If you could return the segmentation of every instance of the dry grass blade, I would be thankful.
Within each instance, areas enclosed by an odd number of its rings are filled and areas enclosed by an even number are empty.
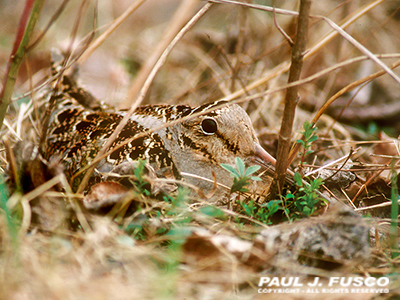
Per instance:
[[[376,63],[387,73],[398,83],[400,84],[400,78],[385,64],[376,56],[370,51],[365,47],[360,44],[359,42],[346,32],[334,22],[327,18],[322,16],[321,18],[325,21],[336,31],[359,50],[366,55],[372,60]]]
[[[25,55],[26,49],[28,45],[34,29],[39,17],[41,9],[43,5],[44,0],[27,0],[25,8],[20,21],[18,30],[12,51],[9,60],[4,83],[0,95],[0,129],[1,129],[7,110],[9,103],[10,103],[16,80],[19,69]]]
[[[112,23],[106,31],[99,37],[96,40],[83,54],[78,60],[77,63],[79,64],[83,64],[92,54],[106,39],[108,37],[126,20],[129,16],[139,8],[141,4],[142,4],[147,0],[137,0],[120,16],[112,22]]]
[[[345,18],[348,20],[343,20],[342,24],[339,23],[342,30],[346,29],[348,27],[360,18],[365,15],[374,8],[378,6],[380,4],[386,0],[377,0],[373,2],[362,7],[351,15]],[[308,50],[304,57],[306,59],[311,56],[317,52],[328,43],[336,36],[339,34],[339,30],[333,30],[323,38],[315,45]],[[320,18],[320,16],[310,16],[313,17]]]
[[[280,9],[275,7],[271,7],[263,5],[252,4],[248,3],[235,1],[229,0],[208,0],[209,3],[231,4],[259,10],[276,13],[284,15],[297,16],[299,15],[299,13],[295,11],[286,10],[284,9]]]
[[[158,71],[164,63],[170,53],[174,47],[186,32],[208,11],[212,4],[207,4],[201,9],[199,11],[180,31],[165,50],[160,57],[150,73],[143,86],[138,97],[135,102],[131,107],[102,148],[97,155],[96,159],[97,161],[97,157],[102,157],[107,151],[120,132],[125,126],[129,120],[131,116],[144,99],[147,92],[154,78]],[[83,179],[77,191],[80,194],[85,188],[90,177],[96,165],[92,163],[92,166],[88,170]]]
[[[341,96],[346,93],[367,82],[369,82],[377,78],[386,74],[387,72],[384,70],[380,71],[360,79],[350,84],[343,88],[330,98],[318,111],[313,118],[312,123],[315,124],[325,112],[328,107],[336,100]],[[289,157],[289,164],[293,161],[296,155],[300,148],[300,144],[296,144],[290,152]],[[400,66],[400,60],[399,60],[391,66],[391,70],[399,66]]]
[[[175,38],[184,25],[187,24],[197,5],[197,1],[193,0],[182,0],[180,5],[171,19],[170,23],[166,29],[163,37],[155,48],[152,52],[151,56],[147,59],[145,63],[140,70],[139,73],[136,77],[134,82],[130,88],[127,96],[127,100],[120,106],[123,108],[129,108],[135,100],[145,84],[157,62],[162,54]]]
[[[57,10],[51,18],[47,26],[46,26],[35,40],[35,41],[30,44],[28,48],[27,46],[27,51],[28,51],[35,47],[44,37],[47,32],[54,23],[58,18],[64,10],[70,0],[64,0],[61,4]]]
[[[241,89],[233,93],[224,99],[231,100],[235,99],[241,96],[247,92],[255,89],[260,86],[266,83],[272,79],[288,71],[290,67],[290,62],[284,62],[270,70],[263,76],[259,79],[247,85],[245,89]],[[348,17],[340,26],[343,29],[345,29],[378,5],[385,0],[377,0],[372,3],[366,5]],[[335,37],[339,34],[337,30],[333,30],[329,33],[313,46],[306,50],[303,59],[306,60],[311,57],[319,51]],[[247,4],[239,2],[235,2],[234,4],[248,6]],[[275,14],[276,13],[280,13],[284,14],[287,12],[282,12],[279,10],[275,10]],[[274,12],[274,8],[266,9],[265,10],[268,11]],[[253,8],[264,10],[264,9],[257,6]],[[296,11],[294,15],[299,15]]]
[[[40,138],[39,146],[42,153],[44,152],[45,142],[47,136],[47,132],[49,124],[51,113],[54,107],[56,100],[56,95],[59,89],[64,73],[68,68],[71,64],[71,60],[73,60],[73,48],[77,37],[78,31],[82,21],[82,17],[84,13],[88,7],[89,1],[85,0],[81,2],[76,19],[74,26],[71,32],[71,36],[69,44],[66,52],[68,56],[64,59],[63,64],[59,73],[55,76],[56,82],[53,91],[52,96],[49,104],[45,111],[41,137]],[[82,54],[87,45],[89,44],[94,36],[94,29],[87,40],[87,44],[83,48],[81,54]],[[95,11],[93,22],[93,26],[96,27],[97,15]],[[81,55],[79,54],[78,57]]]
[[[20,69],[3,128],[0,152],[0,299],[34,298],[143,299],[264,299],[267,295],[258,294],[260,276],[295,277],[321,276],[320,283],[331,277],[354,278],[390,278],[388,293],[353,294],[348,296],[381,299],[399,296],[399,258],[394,258],[390,242],[397,241],[398,221],[390,209],[398,199],[390,198],[394,172],[399,170],[400,104],[397,100],[400,87],[373,59],[393,68],[400,65],[399,6],[392,1],[312,1],[308,50],[303,51],[302,77],[288,83],[291,49],[286,37],[295,37],[299,1],[270,1],[271,6],[258,5],[259,1],[214,0],[198,2],[197,16],[188,23],[183,21],[195,13],[178,14],[196,4],[195,0],[151,1],[45,1],[39,26],[40,46],[32,47]],[[299,98],[293,128],[298,128],[307,120],[318,121],[317,140],[293,160],[292,167],[300,163],[307,183],[288,180],[280,197],[269,202],[270,187],[256,191],[257,181],[237,193],[219,177],[195,177],[213,186],[209,194],[190,181],[193,172],[179,170],[179,176],[158,177],[159,172],[147,165],[133,175],[120,174],[120,168],[108,167],[121,152],[127,161],[144,136],[162,135],[177,124],[234,103],[240,103],[250,116],[260,145],[275,157],[285,90],[298,87]],[[151,62],[154,67],[147,70],[130,113],[139,105],[186,105],[195,108],[222,98],[229,103],[171,121],[166,118],[151,125],[151,130],[131,134],[120,121],[127,113],[105,105],[103,110],[90,106],[64,118],[71,127],[58,127],[63,112],[70,109],[68,98],[91,95],[108,104],[121,103],[145,62]],[[10,33],[17,23],[26,0],[0,3],[4,31]],[[42,136],[44,112],[52,95],[65,97],[53,113],[43,153],[32,154]],[[314,190],[319,201],[309,215],[301,206],[318,177],[325,181]],[[50,47],[67,55],[57,66],[58,75],[49,74]],[[48,146],[54,141],[57,131],[63,136],[54,151],[68,149],[63,157],[49,156]],[[97,166],[84,192],[74,190],[86,172]],[[348,298],[337,293],[323,294],[322,286],[320,295],[286,294],[289,299],[303,297]],[[272,181],[273,171],[260,169],[250,179],[262,178],[260,184]],[[86,161],[84,156],[99,128],[104,134]],[[70,89],[56,81],[70,74],[77,85]],[[96,117],[120,115],[112,127]],[[251,167],[252,160],[243,160],[244,168],[236,166],[238,173],[246,174]],[[111,146],[98,152],[113,132],[118,136]],[[5,72],[7,54],[0,50],[0,72]],[[370,52],[361,55],[352,38]],[[12,47],[13,37],[6,36],[5,43]],[[75,95],[75,88],[89,93]],[[168,31],[170,43],[162,42]],[[389,159],[397,159],[396,164],[389,165]],[[135,123],[137,115],[127,122]],[[294,133],[290,140],[300,138]],[[227,195],[217,195],[221,189]]]
[[[337,164],[340,162],[344,161],[342,165],[339,169],[336,170],[336,172],[340,171],[341,167],[342,169],[343,167],[349,159],[350,159],[351,155],[355,154],[360,148],[356,149],[348,155],[343,156],[323,166],[316,168],[316,169],[305,174],[304,173],[304,177],[308,177],[319,172],[324,169],[328,168]],[[336,174],[333,174],[332,177]]]
[[[9,171],[10,169],[12,176],[15,178],[16,188],[19,192],[20,191],[22,190],[20,178],[17,164],[16,159],[12,150],[9,139],[8,138],[4,138],[3,141],[5,148],[7,159],[9,163]]]
[[[37,187],[37,188],[30,192],[22,196],[21,201],[24,201],[29,202],[43,194],[54,186],[62,182],[62,177],[65,175],[61,174],[55,177],[54,177],[48,181]],[[12,207],[11,207],[9,208],[14,208]]]

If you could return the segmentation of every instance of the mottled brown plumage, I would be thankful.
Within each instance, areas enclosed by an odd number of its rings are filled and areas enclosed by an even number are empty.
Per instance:
[[[235,157],[239,157],[248,164],[268,165],[275,160],[260,146],[249,117],[240,106],[223,101],[219,101],[192,108],[186,105],[151,105],[139,107],[131,117],[129,122],[120,133],[109,149],[116,149],[98,164],[90,184],[104,180],[103,173],[127,171],[137,159],[145,159],[159,177],[182,179],[197,186],[206,193],[213,189],[213,183],[190,175],[200,176],[212,180],[214,172],[219,183],[230,186],[233,180],[230,174],[219,165],[222,163],[234,165]],[[96,105],[88,108],[81,104],[84,97],[77,93],[71,93],[69,88],[58,95],[57,106],[51,117],[45,158],[49,160],[60,159],[64,166],[68,178],[73,178],[72,186],[75,190],[82,179],[82,175],[75,177],[76,173],[91,162],[122,119],[125,113],[122,111],[114,112]],[[186,119],[154,132],[148,131],[182,118]],[[132,139],[136,134],[146,133],[138,138]],[[124,142],[128,143],[118,148]]]

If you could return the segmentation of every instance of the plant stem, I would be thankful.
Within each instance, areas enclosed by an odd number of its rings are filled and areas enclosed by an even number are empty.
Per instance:
[[[3,182],[3,178],[0,178],[0,212],[5,215],[7,225],[11,240],[12,240],[14,246],[16,246],[18,241],[17,237],[18,231],[16,227],[16,225],[13,219],[12,214],[10,210],[7,205],[7,201],[9,197],[8,192],[8,190],[5,183]]]
[[[27,0],[25,6],[19,25],[16,37],[7,67],[7,70],[2,90],[0,94],[0,129],[1,129],[7,110],[9,104],[10,104],[12,95],[17,77],[20,66],[23,60],[31,37],[35,26],[39,17],[40,12],[44,2],[44,0]]]
[[[82,193],[86,187],[87,184],[98,162],[98,158],[105,154],[109,149],[109,148],[117,137],[118,135],[128,122],[130,118],[136,109],[141,103],[144,99],[149,89],[151,84],[157,73],[167,59],[172,50],[178,42],[189,29],[210,9],[212,5],[211,3],[207,3],[193,16],[174,38],[158,59],[157,63],[154,66],[146,80],[143,85],[137,98],[131,107],[115,129],[113,133],[108,139],[98,153],[85,174],[78,188],[77,193]]]
[[[298,96],[298,86],[294,86],[287,89],[285,100],[285,105],[283,113],[278,145],[276,171],[276,176],[274,185],[271,193],[272,197],[281,192],[285,181],[287,166],[288,168],[288,154],[289,154],[292,130]],[[292,51],[292,61],[290,69],[288,83],[289,83],[299,80],[302,68],[304,51],[305,51],[308,31],[308,21],[311,4],[311,0],[301,0],[298,20],[297,25],[297,32],[295,42]]]
[[[391,179],[391,199],[392,203],[391,208],[391,216],[390,235],[390,239],[392,254],[392,258],[396,258],[400,255],[399,251],[398,238],[398,234],[397,229],[398,221],[399,207],[398,200],[399,198],[397,182],[398,177],[395,171],[395,162],[396,161],[392,160],[391,165],[392,170]]]

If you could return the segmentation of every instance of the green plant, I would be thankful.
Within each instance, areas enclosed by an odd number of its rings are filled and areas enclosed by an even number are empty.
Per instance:
[[[211,218],[216,219],[223,220],[227,219],[227,217],[225,213],[220,209],[216,207],[211,205],[207,205],[199,209],[199,212],[204,215]]]
[[[261,204],[257,204],[252,198],[249,202],[241,201],[237,201],[238,208],[238,212],[260,222],[264,223],[268,225],[272,224],[271,217],[280,210],[282,209],[281,201],[277,200],[272,200],[266,203]],[[240,217],[235,221],[240,222]]]
[[[239,193],[248,192],[246,186],[250,184],[251,180],[256,181],[261,181],[261,178],[257,176],[250,176],[259,170],[260,166],[256,165],[250,166],[246,169],[245,164],[242,159],[236,156],[235,161],[236,168],[230,165],[226,164],[220,164],[224,169],[228,171],[233,178],[233,183],[231,187],[230,193],[241,192]]]
[[[263,204],[259,204],[252,199],[247,199],[242,201],[238,200],[236,201],[237,207],[236,211],[239,213],[249,217],[260,222],[267,224],[271,224],[270,218],[280,209],[282,209],[281,202],[278,200],[273,200]],[[235,160],[235,167],[225,164],[221,164],[222,167],[230,173],[233,178],[233,183],[230,190],[230,193],[236,193],[234,192],[243,193],[248,192],[247,186],[253,181],[261,181],[261,178],[257,176],[252,175],[259,170],[260,166],[256,165],[250,166],[246,169],[245,163],[238,156]],[[241,219],[239,216],[235,221],[239,223]]]
[[[144,196],[148,196],[151,194],[150,193],[146,186],[148,185],[148,183],[145,179],[144,176],[145,172],[144,174],[146,162],[147,161],[139,159],[136,167],[134,170],[134,174],[136,178],[135,182],[134,180],[134,185],[135,185],[139,193],[143,194]]]
[[[301,160],[299,166],[301,175],[303,175],[302,172],[303,166],[305,162],[305,157],[313,152],[312,150],[308,150],[311,148],[313,142],[317,140],[319,136],[315,135],[316,127],[314,127],[313,123],[306,121],[303,125],[303,129],[305,130],[300,133],[303,135],[303,139],[299,139],[295,142],[299,144],[300,144],[302,148],[301,155]]]
[[[299,190],[295,193],[288,193],[285,198],[285,202],[287,206],[293,205],[297,210],[296,212],[287,215],[289,219],[304,216],[308,217],[314,213],[318,205],[323,199],[319,196],[317,191],[324,183],[321,178],[312,179],[303,177],[303,166],[305,163],[306,156],[314,152],[310,150],[312,143],[318,139],[318,137],[315,133],[317,128],[310,122],[306,121],[303,126],[304,131],[302,131],[303,138],[297,140],[297,143],[301,145],[301,159],[299,165],[300,171],[294,174],[294,180]]]
[[[305,182],[301,176],[297,171],[294,175],[294,179],[296,183],[299,188],[297,193],[293,194],[289,192],[286,196],[286,203],[293,203],[297,210],[298,214],[308,217],[314,213],[317,207],[318,203],[320,203],[323,199],[319,196],[317,192],[319,188],[323,185],[323,181],[320,177],[312,180],[311,179],[309,184]]]
[[[17,242],[18,229],[17,228],[17,221],[10,210],[7,205],[8,197],[8,189],[2,178],[0,176],[0,214],[3,214],[6,220],[6,222],[10,236],[15,246]]]
[[[30,0],[26,1],[26,5],[21,18],[13,48],[9,60],[3,87],[0,92],[0,130],[7,111],[7,108],[11,102],[11,98],[16,81],[18,72],[25,56],[30,47],[28,46],[40,14],[41,10],[43,6],[44,0]]]
[[[397,185],[398,175],[395,170],[395,160],[393,159],[391,163],[391,199],[392,203],[391,204],[391,216],[390,237],[392,253],[392,258],[395,258],[399,256],[398,232],[398,222],[399,206],[398,202],[399,198],[398,187]]]
[[[182,235],[182,239],[179,234],[184,231],[178,228],[183,228],[193,220],[191,213],[187,206],[189,192],[183,188],[178,188],[176,195],[164,195],[163,198],[164,202],[160,203],[149,208],[138,207],[134,217],[130,221],[124,228],[126,232],[136,239],[144,241],[155,236],[167,235],[172,244],[180,244],[182,240],[186,238],[186,235]],[[142,195],[143,197],[147,197],[147,195]],[[139,170],[137,175],[140,175]]]

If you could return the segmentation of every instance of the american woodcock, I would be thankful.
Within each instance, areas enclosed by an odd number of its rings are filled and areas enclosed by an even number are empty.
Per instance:
[[[217,182],[230,187],[233,181],[228,171],[221,167],[221,163],[234,165],[236,156],[240,158],[248,165],[255,164],[270,166],[276,161],[260,145],[250,119],[246,112],[238,104],[230,104],[225,101],[218,101],[193,108],[186,105],[146,105],[138,108],[110,147],[111,153],[98,164],[89,184],[89,186],[102,181],[105,173],[133,173],[133,162],[141,159],[145,160],[154,170],[157,176],[186,181],[200,188],[205,194],[213,190],[213,172],[216,176]],[[63,163],[68,178],[72,180],[71,185],[75,191],[84,175],[75,176],[80,170],[91,162],[127,112],[121,111],[115,112],[92,105],[90,95],[70,81],[68,77],[64,77],[64,87],[57,97],[57,105],[51,116],[45,156],[48,160],[59,159]],[[156,129],[172,121],[176,123],[161,129]],[[227,191],[219,187],[215,196]],[[133,137],[144,133],[140,138]],[[91,103],[91,108],[86,107]]]

